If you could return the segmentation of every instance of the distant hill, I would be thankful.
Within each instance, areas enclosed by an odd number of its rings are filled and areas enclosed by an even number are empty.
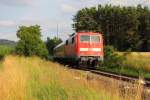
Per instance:
[[[0,39],[0,45],[8,45],[15,46],[16,44],[16,42],[14,41],[9,40],[5,39]]]

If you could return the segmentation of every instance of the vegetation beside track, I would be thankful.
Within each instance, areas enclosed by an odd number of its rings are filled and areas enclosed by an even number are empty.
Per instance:
[[[140,76],[146,78],[150,78],[150,53],[146,52],[145,53],[143,52],[116,52],[116,51],[113,47],[109,46],[106,46],[105,49],[105,55],[104,62],[100,64],[100,67],[98,67],[98,70],[104,71],[111,72],[119,74],[127,75],[135,77],[139,77]]]
[[[126,63],[126,66],[130,67],[130,66],[136,69],[142,69],[146,71],[150,71],[150,52],[133,52],[129,53],[126,57],[127,58],[124,62],[125,65]]]

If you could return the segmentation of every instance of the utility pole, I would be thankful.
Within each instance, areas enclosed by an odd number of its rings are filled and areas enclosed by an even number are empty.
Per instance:
[[[59,27],[57,23],[57,39],[59,34],[58,31],[59,33]]]
[[[107,38],[106,42],[107,40],[107,45],[109,45],[109,20],[107,20],[106,31],[106,40]]]

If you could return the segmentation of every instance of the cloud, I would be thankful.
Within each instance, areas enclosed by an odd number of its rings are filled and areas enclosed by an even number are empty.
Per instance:
[[[71,13],[77,11],[77,7],[76,9],[74,6],[67,4],[62,4],[61,7],[63,12],[67,13]]]
[[[149,6],[150,2],[149,0],[111,0],[107,3],[114,5],[127,6],[137,6],[139,4],[146,6]]]
[[[129,0],[111,0],[106,3],[108,3],[114,5],[120,5],[121,6],[128,5],[127,1]],[[133,0],[133,1],[134,1],[135,0]]]
[[[137,6],[139,4],[146,6],[149,6],[150,8],[150,0],[70,0],[75,4],[76,3],[77,4],[81,4],[83,7],[84,3],[86,7],[89,7],[95,5],[95,6],[99,4],[105,5],[106,4],[118,5],[123,6]]]
[[[16,26],[16,23],[14,21],[10,20],[0,20],[0,27],[12,27]]]
[[[34,5],[35,0],[0,0],[0,4],[10,6],[30,6]]]

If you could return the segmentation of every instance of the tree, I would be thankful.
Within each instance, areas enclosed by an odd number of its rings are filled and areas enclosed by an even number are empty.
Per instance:
[[[18,31],[17,32],[17,36],[19,39],[19,41],[18,42],[15,50],[17,54],[22,55],[28,56],[32,56],[34,55],[42,57],[42,58],[47,56],[48,54],[48,52],[44,43],[41,39],[41,31],[40,26],[36,25],[32,26],[28,26],[30,27],[24,26],[20,26]]]
[[[138,9],[137,9],[139,12],[140,13],[138,21],[139,19],[140,23],[140,24],[138,28],[139,28],[139,32],[138,30],[140,36],[142,37],[140,39],[142,40],[141,51],[150,51],[150,11],[148,7],[144,7],[143,9],[140,5],[138,5]]]
[[[95,7],[91,7],[93,8],[88,9],[90,8],[85,8],[81,10],[75,15],[73,20],[74,20],[73,28],[78,32],[79,31],[92,31],[90,30],[95,31],[101,31],[101,27],[98,25],[101,25],[97,23],[96,20],[97,16],[96,9]]]
[[[61,39],[56,37],[52,38],[52,39],[48,37],[46,42],[46,46],[48,50],[49,54],[49,55],[53,55],[53,51],[54,47],[58,45],[58,44],[62,42],[62,40]]]

